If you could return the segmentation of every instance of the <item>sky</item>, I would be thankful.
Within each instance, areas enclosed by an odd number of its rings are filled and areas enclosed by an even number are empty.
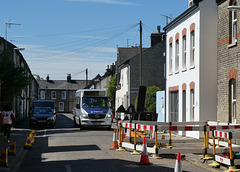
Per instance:
[[[139,22],[142,21],[143,35],[142,43],[144,47],[150,47],[150,34],[158,31],[156,26],[166,27],[166,15],[174,19],[188,8],[188,0],[93,0],[2,0],[0,7],[0,37],[3,37],[13,44],[20,48],[25,48],[25,50],[21,51],[31,70],[32,74],[36,74],[45,79],[48,74],[52,80],[66,80],[67,74],[71,74],[72,79],[86,79],[85,71],[88,69],[88,79],[92,79],[98,74],[103,75],[107,66],[115,63],[117,56],[117,47],[130,47],[139,45]]]

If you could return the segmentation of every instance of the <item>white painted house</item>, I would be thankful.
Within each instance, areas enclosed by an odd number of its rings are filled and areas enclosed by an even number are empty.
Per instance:
[[[217,5],[215,0],[189,0],[189,8],[165,27],[164,29],[167,33],[166,46],[166,80],[166,122],[198,121],[212,120],[216,121],[217,117],[217,18],[218,20],[217,11]],[[199,132],[187,132],[186,136],[197,138],[201,137],[200,136]]]

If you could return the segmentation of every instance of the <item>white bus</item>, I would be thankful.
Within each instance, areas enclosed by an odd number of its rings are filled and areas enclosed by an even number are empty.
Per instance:
[[[73,118],[75,126],[79,126],[80,128],[92,126],[97,126],[106,127],[110,129],[111,127],[112,116],[111,112],[107,95],[105,90],[95,89],[80,89],[82,90],[77,90],[74,97]]]

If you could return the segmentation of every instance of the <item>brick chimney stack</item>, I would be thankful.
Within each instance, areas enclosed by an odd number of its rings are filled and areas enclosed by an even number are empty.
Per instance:
[[[51,81],[50,80],[50,78],[48,74],[46,78],[47,82]]]
[[[67,82],[71,82],[71,74],[67,74]]]

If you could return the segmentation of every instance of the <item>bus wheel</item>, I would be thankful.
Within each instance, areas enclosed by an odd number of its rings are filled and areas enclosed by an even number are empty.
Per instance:
[[[79,127],[81,131],[83,128],[83,126],[81,124],[81,120],[79,118]]]
[[[75,116],[73,116],[74,123],[74,127],[78,127],[77,123],[76,122]]]

